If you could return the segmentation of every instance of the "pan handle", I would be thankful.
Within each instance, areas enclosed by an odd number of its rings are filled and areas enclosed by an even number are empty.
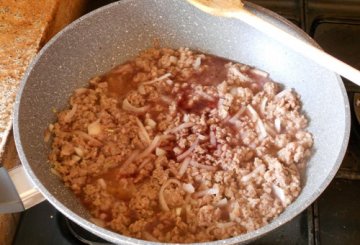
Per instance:
[[[27,176],[23,167],[22,166],[18,166],[12,169],[8,172],[4,167],[0,166],[0,213],[11,213],[20,212],[25,210],[45,200],[45,199],[42,195],[32,183]]]

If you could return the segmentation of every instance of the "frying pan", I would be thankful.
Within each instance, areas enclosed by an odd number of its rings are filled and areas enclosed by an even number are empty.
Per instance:
[[[74,89],[86,85],[89,79],[108,70],[114,66],[136,56],[138,52],[152,46],[153,39],[159,40],[161,45],[173,48],[186,47],[248,64],[269,72],[273,80],[284,84],[285,88],[294,88],[301,96],[304,112],[310,120],[309,129],[314,137],[314,150],[302,179],[303,188],[298,198],[282,214],[267,225],[255,231],[229,239],[212,242],[208,244],[232,244],[251,241],[286,223],[306,208],[320,195],[330,182],[337,171],[345,153],[349,137],[350,119],[348,100],[342,81],[338,75],[321,67],[264,35],[260,32],[239,21],[210,16],[196,9],[184,1],[174,0],[125,0],[111,4],[86,15],[67,27],[49,42],[40,52],[27,71],[17,97],[14,118],[14,132],[17,149],[26,175],[45,198],[61,212],[79,225],[100,237],[117,244],[153,244],[149,242],[126,237],[95,225],[89,221],[89,214],[70,190],[65,187],[58,177],[51,173],[47,157],[50,145],[44,143],[43,137],[45,128],[56,119],[52,108],[60,109],[65,108],[69,97]],[[251,12],[311,44],[317,44],[298,28],[279,16],[254,4],[246,3],[246,6]],[[9,184],[7,193],[13,187]]]

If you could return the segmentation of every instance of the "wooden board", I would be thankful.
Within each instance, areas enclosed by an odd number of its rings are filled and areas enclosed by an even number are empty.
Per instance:
[[[11,132],[13,107],[17,90],[26,69],[29,64],[41,47],[54,35],[66,25],[71,22],[82,14],[84,9],[86,0],[1,0],[0,3],[0,162],[8,169],[20,163],[19,162]],[[0,216],[0,245],[6,245],[11,244],[19,218],[19,214],[4,214]]]

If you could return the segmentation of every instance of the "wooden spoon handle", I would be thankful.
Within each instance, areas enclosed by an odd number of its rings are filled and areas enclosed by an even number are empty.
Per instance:
[[[339,60],[334,57],[311,45],[299,39],[277,27],[267,22],[253,14],[243,7],[240,11],[232,12],[228,17],[231,17],[239,19],[257,29],[290,48],[308,58],[314,61],[320,65],[326,68],[335,72],[351,81],[356,84],[360,86],[360,71]]]

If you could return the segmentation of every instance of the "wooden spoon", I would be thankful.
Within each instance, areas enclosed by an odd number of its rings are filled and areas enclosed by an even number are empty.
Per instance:
[[[191,4],[205,12],[213,15],[231,18],[235,18],[241,20],[246,23],[266,34],[272,38],[287,46],[305,57],[314,61],[320,65],[339,74],[360,86],[360,71],[339,60],[334,57],[315,47],[299,39],[277,27],[267,22],[248,11],[240,0],[186,0]]]

